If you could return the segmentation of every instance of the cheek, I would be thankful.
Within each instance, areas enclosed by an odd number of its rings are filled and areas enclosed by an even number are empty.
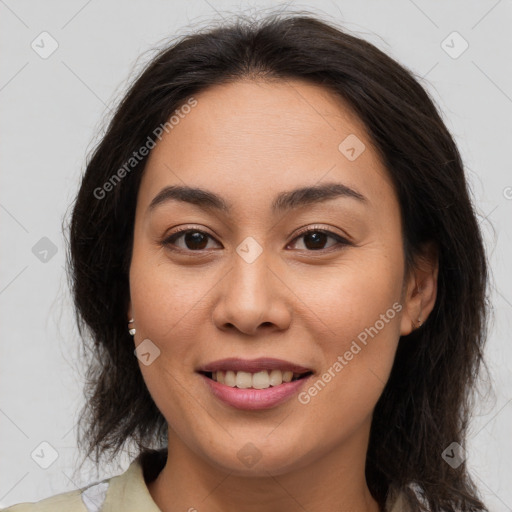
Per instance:
[[[350,254],[339,263],[328,269],[324,268],[314,271],[303,272],[295,279],[294,286],[298,296],[303,298],[305,303],[317,316],[324,326],[325,335],[332,339],[341,335],[341,340],[354,337],[366,328],[372,326],[396,302],[400,302],[403,282],[403,261],[400,251],[384,251],[379,248],[369,248],[365,250],[357,250]],[[392,310],[390,324],[398,324],[397,315]]]
[[[184,329],[189,330],[194,323],[194,318],[201,309],[201,299],[210,287],[208,279],[209,273],[200,271],[196,268],[187,269],[170,264],[161,249],[157,251],[143,247],[134,251],[130,271],[130,291],[133,314],[137,324],[144,336],[162,342],[167,339],[172,338],[178,344]]]
[[[167,418],[178,417],[174,412],[183,409],[190,400],[190,395],[185,384],[190,378],[191,370],[197,363],[197,354],[190,348],[195,346],[202,337],[199,331],[206,322],[199,318],[201,311],[201,300],[208,288],[201,285],[201,279],[194,278],[187,272],[162,262],[162,255],[140,250],[134,250],[130,272],[130,289],[132,309],[137,329],[135,340],[136,346],[148,339],[158,347],[159,355],[149,366],[139,362],[140,369],[147,387],[157,406]]]
[[[201,298],[208,288],[202,287],[196,273],[195,281],[187,272],[163,262],[161,251],[157,254],[145,248],[134,248],[130,272],[130,290],[132,309],[137,328],[134,344],[138,345],[148,338],[160,349],[159,354],[150,365],[146,365],[140,362],[139,366],[147,387],[158,408],[166,418],[183,425],[191,424],[195,415],[201,415],[197,403],[190,399],[190,392],[188,388],[191,369],[196,363],[197,356],[191,348],[199,337],[198,328],[205,323],[198,318],[201,307]]]
[[[318,329],[322,333],[317,338],[322,351],[322,372],[304,397],[304,402],[310,401],[314,408],[329,409],[328,413],[347,423],[346,414],[350,410],[354,424],[370,413],[378,399],[387,380],[392,367],[400,333],[401,297],[403,270],[401,254],[397,251],[387,258],[378,250],[359,253],[357,258],[348,258],[339,266],[320,280],[301,279],[303,288],[298,292],[299,296],[307,297],[307,305],[316,313]],[[337,404],[337,408],[331,408],[332,404]]]

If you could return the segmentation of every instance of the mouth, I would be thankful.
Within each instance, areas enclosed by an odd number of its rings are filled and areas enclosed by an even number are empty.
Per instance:
[[[211,380],[232,388],[249,389],[256,389],[261,390],[279,386],[299,380],[307,378],[314,373],[312,369],[292,362],[273,358],[262,357],[257,359],[247,360],[249,359],[231,358],[215,361],[199,368],[196,371]]]
[[[224,404],[236,409],[251,411],[258,411],[283,406],[304,387],[313,374],[313,370],[307,368],[282,361],[263,359],[250,361],[230,359],[216,362],[196,370],[213,396]]]
[[[312,371],[298,372],[294,372],[290,370],[283,371],[278,369],[264,370],[252,373],[244,371],[240,371],[226,370],[228,371],[219,370],[211,372],[203,371],[198,372],[212,380],[230,387],[235,387],[243,389],[266,389],[270,387],[275,387],[285,383],[293,382],[308,377],[314,373]]]

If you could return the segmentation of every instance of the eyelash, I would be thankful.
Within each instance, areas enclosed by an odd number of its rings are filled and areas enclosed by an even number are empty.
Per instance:
[[[313,226],[306,229],[299,231],[291,243],[304,236],[311,233],[321,233],[327,235],[331,238],[335,239],[338,243],[325,249],[312,250],[302,249],[306,252],[319,253],[332,250],[336,245],[341,246],[339,249],[345,246],[354,245],[345,238],[330,231],[316,226]],[[179,252],[200,253],[208,249],[197,250],[185,249],[173,247],[174,243],[178,239],[183,235],[190,232],[195,233],[200,233],[214,239],[210,234],[202,230],[188,227],[184,227],[177,230],[160,242],[163,245],[173,251]]]

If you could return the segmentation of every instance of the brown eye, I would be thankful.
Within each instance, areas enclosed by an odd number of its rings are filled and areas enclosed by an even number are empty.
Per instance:
[[[198,251],[205,250],[207,247],[209,239],[214,239],[209,234],[195,229],[187,229],[185,230],[181,230],[167,238],[162,243],[167,246],[171,246],[175,245],[178,249],[194,251]],[[176,243],[179,239],[183,239],[184,246]]]
[[[187,228],[179,230],[164,240],[162,244],[172,250],[181,251],[199,252],[213,247],[208,247],[209,240],[215,240],[212,236],[205,232],[200,230]],[[298,235],[290,245],[296,245],[298,240],[303,239],[302,246],[297,248],[301,250],[312,251],[318,251],[327,250],[337,245],[342,246],[352,245],[348,240],[336,234],[326,230],[320,229],[310,229],[304,231]],[[329,245],[329,239],[333,241]]]
[[[315,231],[317,232],[311,232],[305,235],[304,236],[304,245],[309,249],[315,250],[325,248],[323,247],[327,242],[329,237],[326,233]]]
[[[299,239],[303,239],[303,247],[298,249],[304,249],[310,251],[315,251],[328,249],[336,245],[341,245],[343,246],[351,244],[345,239],[329,231],[317,229],[310,229],[301,233],[295,238],[294,242]],[[329,239],[335,240],[335,243],[325,247]]]

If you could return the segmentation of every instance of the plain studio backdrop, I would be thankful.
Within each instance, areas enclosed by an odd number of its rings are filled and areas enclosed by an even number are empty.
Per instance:
[[[354,35],[365,38],[411,70],[432,95],[461,150],[486,243],[493,276],[492,302],[494,316],[486,351],[496,395],[488,402],[481,401],[471,424],[466,453],[470,469],[491,511],[512,511],[512,363],[511,324],[512,312],[512,228],[512,177],[510,160],[512,103],[511,37],[512,7],[510,0],[429,2],[424,0],[295,2],[192,0],[186,2],[155,0],[120,1],[90,0],[54,1],[0,0],[0,40],[2,45],[0,82],[1,130],[0,220],[2,229],[0,249],[0,306],[2,337],[0,348],[0,507],[24,501],[36,501],[125,471],[131,458],[125,453],[118,463],[97,473],[87,464],[81,479],[72,478],[78,456],[75,438],[75,424],[82,401],[82,378],[77,370],[78,338],[64,272],[65,248],[61,225],[76,192],[87,154],[95,146],[110,110],[114,108],[133,76],[166,40],[237,12],[253,12],[261,9],[308,10],[339,23]]]

